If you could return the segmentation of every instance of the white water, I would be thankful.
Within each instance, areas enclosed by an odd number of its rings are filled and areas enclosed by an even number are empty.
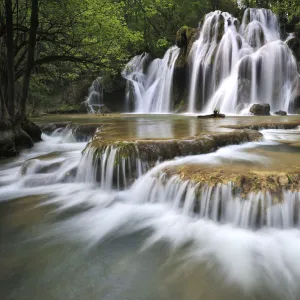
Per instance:
[[[217,11],[207,14],[203,23],[199,25],[199,37],[193,44],[188,58],[190,71],[189,78],[188,104],[187,112],[192,113],[198,112],[210,114],[216,108],[222,112],[229,114],[249,114],[249,108],[256,103],[269,103],[272,112],[282,110],[293,113],[292,105],[300,80],[297,70],[297,62],[286,42],[290,37],[285,41],[281,40],[279,26],[277,18],[270,10],[247,8],[245,12],[241,23],[233,16],[225,12]],[[134,102],[134,112],[141,113],[166,113],[174,110],[172,95],[172,86],[175,63],[180,51],[177,47],[172,47],[166,53],[163,59],[156,59],[148,66],[150,60],[149,55],[145,54],[134,57],[126,66],[123,72],[123,76],[127,81],[126,102]]]
[[[88,112],[89,113],[94,113],[92,114],[99,113],[100,113],[102,108],[103,108],[104,103],[103,100],[103,86],[102,77],[98,77],[98,78],[94,80],[90,88],[89,89],[89,94],[87,99],[85,102]]]
[[[296,60],[288,47],[280,38],[278,22],[276,17],[270,10],[262,9],[246,9],[241,26],[237,20],[229,14],[217,11],[207,15],[201,30],[200,37],[193,45],[190,55],[190,64],[192,70],[189,103],[189,112],[194,112],[198,109],[209,114],[216,108],[225,113],[239,113],[248,109],[253,103],[269,103],[272,111],[281,110],[289,111],[295,82],[298,77]],[[220,41],[218,39],[221,30],[225,31]]]
[[[127,81],[126,102],[134,102],[134,112],[139,113],[169,113],[172,109],[172,101],[171,97],[173,78],[175,63],[180,51],[179,47],[173,46],[166,53],[162,59],[156,59],[151,62],[149,66],[147,66],[147,62],[149,62],[149,57],[146,53],[135,57],[126,65],[122,75]]]
[[[83,155],[79,164],[76,179],[79,182],[95,183],[99,182],[101,188],[110,191],[115,187],[119,190],[131,186],[132,181],[143,175],[149,168],[148,163],[141,160],[138,155],[134,153],[125,157],[122,154],[120,149],[115,145],[104,147],[99,154],[97,150],[91,147],[86,150]],[[138,153],[137,148],[135,153]]]
[[[91,208],[51,227],[47,231],[47,235],[61,236],[63,240],[82,240],[86,248],[92,248],[101,245],[107,239],[115,239],[151,229],[141,251],[146,252],[160,242],[168,243],[170,247],[169,260],[177,250],[183,249],[180,257],[181,267],[177,272],[185,274],[190,282],[192,270],[202,268],[210,272],[216,271],[222,279],[222,284],[227,291],[234,288],[240,289],[244,295],[240,299],[299,299],[300,266],[299,261],[300,245],[299,220],[295,223],[292,218],[295,213],[299,214],[299,193],[284,192],[284,201],[279,205],[273,205],[270,194],[258,195],[249,195],[249,199],[243,200],[231,193],[230,185],[218,186],[214,189],[203,186],[199,210],[195,212],[194,207],[196,198],[194,194],[195,186],[187,182],[183,182],[174,177],[167,181],[161,175],[158,179],[155,175],[166,167],[175,165],[201,163],[216,165],[227,161],[268,164],[268,158],[263,156],[251,153],[251,149],[267,146],[277,149],[279,145],[276,141],[279,135],[283,139],[286,131],[266,131],[267,141],[223,148],[215,153],[181,158],[160,164],[141,177],[123,192],[111,187],[112,162],[107,165],[112,148],[104,161],[105,169],[100,168],[99,172],[106,172],[107,181],[100,181],[105,186],[97,186],[93,176],[86,182],[77,182],[80,172],[86,168],[93,175],[92,164],[87,162],[93,155],[81,156],[81,150],[85,147],[85,143],[70,143],[70,134],[57,134],[53,137],[43,136],[44,142],[38,144],[29,152],[24,152],[17,162],[2,166],[0,170],[0,202],[28,195],[47,195],[48,200],[40,205],[57,204],[57,213],[85,205]],[[262,201],[267,213],[267,218],[259,225],[255,219],[258,208],[258,197]],[[37,157],[21,177],[21,162],[32,157]],[[80,166],[77,175],[70,174],[67,181],[62,180],[72,167]],[[36,156],[59,150],[60,155],[43,159]],[[55,163],[57,166],[41,174],[41,166],[48,166]],[[209,282],[208,290],[215,290],[214,282]],[[289,135],[297,136],[297,131],[288,131]],[[217,213],[221,202],[223,206],[221,213]],[[199,298],[202,291],[200,287],[197,291]],[[222,299],[208,297],[203,299]]]

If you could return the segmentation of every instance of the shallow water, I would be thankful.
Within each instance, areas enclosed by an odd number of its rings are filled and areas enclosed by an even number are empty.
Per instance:
[[[0,162],[0,294],[2,299],[133,299],[139,300],[166,299],[203,299],[207,300],[228,299],[299,299],[300,263],[300,231],[296,227],[283,230],[272,228],[263,228],[255,231],[184,214],[173,207],[172,203],[148,202],[145,196],[151,173],[171,164],[190,163],[203,163],[233,167],[271,169],[300,166],[299,142],[300,130],[264,130],[265,141],[226,147],[215,153],[177,159],[171,162],[162,163],[135,182],[133,186],[124,191],[105,190],[94,184],[77,182],[72,170],[79,165],[82,151],[86,144],[75,142],[71,135],[59,133],[53,136],[43,136],[44,141],[12,160]],[[192,135],[205,131],[216,131],[216,126],[254,121],[257,118],[230,118],[223,120],[198,120],[192,117],[168,116],[145,117],[141,116],[121,116],[117,118],[98,118],[94,116],[64,116],[64,121],[69,120],[80,123],[110,123],[116,136],[130,136],[140,138],[168,137]],[[22,166],[25,160],[43,155],[27,168],[26,174],[22,176]],[[297,117],[269,117],[278,120],[291,120]],[[42,122],[60,121],[55,117],[44,118]]]
[[[230,130],[219,126],[246,124],[258,122],[260,123],[269,122],[278,122],[299,121],[299,116],[295,115],[283,116],[266,116],[262,117],[252,116],[229,116],[223,119],[197,119],[195,115],[185,115],[163,114],[153,115],[131,114],[109,115],[103,115],[85,114],[83,115],[51,115],[33,119],[36,123],[41,124],[55,122],[71,122],[74,124],[96,125],[104,127],[105,132],[109,133],[113,138],[120,139],[170,138],[177,138],[192,136],[196,135],[202,132],[215,131],[226,131]]]

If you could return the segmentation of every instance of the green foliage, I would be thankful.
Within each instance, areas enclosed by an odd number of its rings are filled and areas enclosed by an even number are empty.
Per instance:
[[[193,28],[197,27],[199,22],[209,12],[215,10],[227,11],[240,18],[245,7],[265,7],[271,9],[287,22],[293,23],[300,32],[300,6],[297,0],[241,0],[239,8],[237,0],[58,0],[39,0],[39,25],[36,38],[35,57],[32,79],[30,83],[30,102],[44,104],[52,95],[68,86],[73,82],[77,82],[85,78],[93,78],[101,73],[108,77],[117,75],[129,59],[133,56],[144,51],[150,52],[154,57],[162,56],[168,47],[175,43],[176,33],[179,28],[186,29],[186,34],[188,38],[194,33]],[[14,28],[16,81],[20,82],[24,73],[30,25],[30,4],[32,0],[13,0],[14,10],[13,14]],[[4,1],[1,1],[0,6],[0,81],[5,85],[6,79],[5,27],[4,6]]]

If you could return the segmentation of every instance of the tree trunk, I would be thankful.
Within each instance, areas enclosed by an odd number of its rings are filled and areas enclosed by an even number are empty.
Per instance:
[[[12,1],[10,0],[5,0],[5,7],[6,29],[6,39],[7,61],[7,96],[6,103],[10,117],[14,119],[15,113],[15,96],[14,92],[15,84],[14,61],[14,57],[13,34],[13,22]]]
[[[20,101],[21,113],[21,117],[24,118],[26,117],[26,107],[29,89],[30,80],[31,74],[34,64],[34,57],[36,42],[36,37],[37,31],[39,24],[38,19],[39,5],[38,0],[32,0],[31,3],[31,14],[30,25],[29,38],[28,51],[27,62],[23,79],[23,86],[22,95]]]
[[[1,127],[1,123],[3,122],[5,123],[8,119],[8,114],[6,105],[5,100],[5,98],[2,85],[0,82],[0,129]]]

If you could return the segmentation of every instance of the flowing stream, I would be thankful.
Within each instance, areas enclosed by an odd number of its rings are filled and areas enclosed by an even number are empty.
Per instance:
[[[43,141],[30,150],[22,152],[19,158],[2,162],[0,166],[0,231],[1,245],[0,293],[4,299],[206,299],[299,299],[300,266],[299,262],[300,244],[300,192],[284,191],[281,204],[273,203],[272,193],[253,194],[243,200],[233,194],[230,185],[219,185],[214,189],[203,185],[200,196],[195,194],[195,185],[181,180],[177,176],[167,179],[163,174],[164,169],[180,165],[199,164],[213,168],[221,165],[230,168],[252,168],[270,170],[300,165],[299,146],[300,130],[263,130],[264,137],[263,141],[225,147],[213,153],[183,157],[151,166],[136,164],[136,180],[120,186],[112,184],[116,175],[126,181],[126,174],[121,172],[114,174],[114,160],[118,150],[114,149],[104,152],[103,164],[97,167],[92,162],[90,152],[81,153],[87,142],[78,142],[73,130],[68,127],[56,131],[49,135],[43,134]],[[210,131],[217,125],[227,124],[225,120],[213,120],[205,121],[183,118],[131,118],[127,119],[101,121],[101,125],[112,126],[111,131],[123,130],[128,125],[128,135],[135,129],[134,138],[154,138],[156,128],[166,128],[163,138],[171,138],[179,134],[185,135],[202,130]],[[199,208],[195,209],[196,197],[201,199]],[[256,218],[266,210],[266,218]],[[230,122],[242,122],[244,120],[231,118]],[[182,129],[182,133],[175,132],[175,128]],[[259,208],[258,200],[264,205]]]

